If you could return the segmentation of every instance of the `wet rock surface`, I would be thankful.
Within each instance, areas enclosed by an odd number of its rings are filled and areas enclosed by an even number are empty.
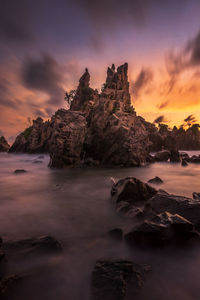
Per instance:
[[[26,170],[22,169],[16,169],[14,172],[14,174],[17,174],[15,175],[19,174],[23,174],[27,172]]]
[[[92,275],[92,299],[97,300],[103,300],[101,299],[110,300],[124,300],[127,294],[131,289],[132,295],[133,295],[143,286],[146,273],[151,269],[149,265],[144,266],[136,264],[130,261],[117,259],[118,260],[98,260],[95,265]]]
[[[162,190],[157,190],[133,177],[129,177],[118,181],[111,189],[111,198],[116,204],[117,211],[133,218],[137,218],[137,226],[125,235],[128,241],[143,241],[161,244],[165,242],[185,241],[194,238],[199,239],[200,221],[200,198],[198,193],[193,193],[193,199],[181,196],[170,194]]]

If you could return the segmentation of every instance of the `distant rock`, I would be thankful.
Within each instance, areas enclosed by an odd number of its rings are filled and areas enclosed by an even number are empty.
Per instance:
[[[158,184],[162,184],[163,182],[163,180],[159,177],[155,176],[157,177],[151,178],[153,179],[148,180],[148,183]]]
[[[186,166],[188,166],[188,164],[186,160],[184,159],[183,160],[182,158],[181,165],[185,167]]]
[[[10,146],[4,136],[1,136],[0,139],[0,152],[8,152],[8,151],[10,147]]]
[[[31,162],[34,164],[39,164],[43,163],[43,161],[38,159],[35,160]]]
[[[162,150],[164,151],[160,151],[156,153],[154,157],[155,159],[155,161],[159,162],[168,161],[170,157],[170,151],[166,150]]]
[[[142,266],[127,260],[122,260],[118,259],[116,260],[98,260],[95,265],[92,275],[92,300],[103,300],[101,299],[110,300],[121,300],[125,299],[127,292],[131,291],[133,295],[143,287],[146,274],[148,272],[152,269],[149,265]]]
[[[38,117],[37,119],[33,121],[33,125],[25,129],[22,133],[18,135],[13,144],[10,148],[9,151],[11,153],[48,153],[49,151],[49,141],[52,133],[52,129],[49,121],[43,122],[42,118]]]
[[[193,199],[198,200],[200,200],[200,193],[193,192],[195,193],[191,194],[193,195]]]
[[[17,169],[13,172],[16,174],[22,174],[28,172],[26,170],[22,169]]]
[[[180,162],[181,160],[181,158],[178,150],[174,150],[174,149],[170,151],[170,162]]]

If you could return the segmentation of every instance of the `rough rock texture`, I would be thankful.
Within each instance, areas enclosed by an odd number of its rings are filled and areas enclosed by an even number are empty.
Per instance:
[[[154,217],[150,220],[146,220],[127,234],[126,233],[125,239],[130,243],[135,243],[156,245],[160,245],[167,244],[170,242],[175,242],[175,243],[189,240],[194,238],[198,238],[198,234],[194,230],[194,225],[186,219],[181,216],[177,214],[173,215],[168,212],[164,212]]]
[[[170,162],[180,162],[181,160],[181,158],[178,150],[174,150],[174,149],[170,151]]]
[[[133,215],[140,215],[142,212],[143,207],[147,200],[157,193],[157,192],[154,188],[147,184],[133,177],[128,177],[118,181],[117,183],[113,185],[111,192],[112,200],[116,202],[116,207],[119,212],[128,213],[126,214]]]
[[[52,167],[63,167],[63,166],[80,164],[80,163],[83,158],[84,153],[83,152],[83,146],[87,130],[87,124],[86,119],[82,112],[77,112],[67,111],[63,109],[57,111],[51,120],[52,133],[51,138],[49,142],[50,161],[49,166]]]
[[[8,152],[8,151],[10,147],[10,146],[4,136],[1,136],[0,139],[0,152]]]
[[[48,153],[49,151],[49,141],[51,136],[52,130],[51,126],[49,121],[45,122],[43,122],[42,118],[38,117],[37,119],[33,121],[33,125],[27,128],[19,135],[17,137],[15,141],[9,150],[9,152],[13,152],[18,153],[22,152],[29,153]]]
[[[144,266],[136,264],[130,261],[125,260],[116,260],[100,260],[96,262],[92,275],[92,300],[103,300],[101,299],[109,300],[124,300],[128,290],[131,289],[133,295],[139,289],[143,286],[146,273],[151,270],[150,266]]]
[[[128,72],[128,64],[126,63],[115,70],[114,64],[111,68],[108,68],[106,81],[100,94],[89,86],[90,76],[87,69],[80,79],[75,96],[72,102],[69,110],[59,109],[49,122],[43,122],[41,118],[34,121],[32,126],[27,129],[17,137],[9,152],[27,152],[31,153],[42,152],[49,152],[51,157],[49,167],[61,167],[71,165],[84,164],[130,166],[138,166],[143,164],[147,161],[150,149],[157,138],[153,135],[158,135],[158,131],[154,125],[147,122],[142,118],[137,116],[131,104],[131,99],[129,91]]]
[[[130,178],[120,179],[116,184],[114,184],[111,190],[111,198],[116,204],[117,210],[122,213],[137,220],[138,227],[133,228],[130,233],[130,239],[136,240],[136,239],[141,237],[141,240],[148,239],[148,234],[150,240],[158,238],[162,243],[162,240],[170,241],[179,240],[189,239],[193,237],[197,237],[196,233],[193,234],[193,228],[199,231],[200,229],[200,196],[196,193],[192,194],[194,199],[170,194],[162,190],[156,190],[148,185],[135,178],[128,177]],[[177,234],[177,227],[181,227],[180,232]],[[180,226],[176,224],[177,222],[182,224]]]

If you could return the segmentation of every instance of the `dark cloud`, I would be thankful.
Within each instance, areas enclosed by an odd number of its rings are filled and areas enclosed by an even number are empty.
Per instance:
[[[21,102],[20,100],[13,97],[10,90],[11,86],[10,82],[6,79],[5,78],[1,78],[0,83],[0,105],[3,106],[8,107],[13,109],[17,109]]]
[[[49,96],[48,103],[55,106],[61,104],[64,98],[64,91],[61,86],[64,80],[63,74],[64,74],[62,66],[58,64],[58,62],[51,56],[47,54],[43,54],[41,58],[37,59],[27,59],[22,67],[22,74],[21,72],[22,81],[26,88],[37,91],[40,91],[45,93]]]
[[[146,68],[142,68],[140,72],[136,78],[135,83],[134,81],[132,91],[136,98],[138,98],[139,97],[140,93],[143,89],[147,87],[147,86],[153,79],[153,73],[150,69]]]
[[[0,0],[0,38],[5,40],[19,43],[23,42],[30,42],[33,38],[33,36],[31,28],[31,17],[29,3],[30,5],[29,0],[19,0],[15,1],[9,0]]]
[[[192,68],[196,68],[200,66],[200,30],[195,37],[187,42],[183,48],[177,53],[175,53],[172,51],[169,52],[166,58],[166,67],[170,78],[168,82],[168,89],[167,94],[169,94],[174,88],[178,80],[181,73],[187,69]]]
[[[161,122],[166,122],[165,116],[163,115],[162,115],[158,117],[154,120],[154,122],[152,123],[156,124],[163,123]]]
[[[167,107],[169,103],[169,101],[163,101],[163,102],[158,105],[157,104],[158,109],[162,110],[162,109]]]
[[[162,8],[162,12],[165,14],[172,15],[172,14],[176,15],[178,13],[180,14],[185,6],[185,4],[189,2],[189,0],[180,0],[176,1],[170,0],[167,1],[163,0],[126,0],[122,1],[110,0],[103,0],[99,1],[89,0],[75,0],[81,7],[81,8],[89,18],[88,17],[89,21],[93,23],[95,29],[102,30],[108,29],[112,29],[118,26],[128,23],[138,27],[142,27],[148,24],[148,20],[152,13],[155,9]]]

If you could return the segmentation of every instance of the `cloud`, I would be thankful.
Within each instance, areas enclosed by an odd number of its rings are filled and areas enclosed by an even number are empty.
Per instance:
[[[175,86],[178,81],[179,77],[181,73],[188,69],[195,69],[200,66],[200,31],[199,31],[194,38],[189,40],[180,51],[176,53],[173,51],[168,52],[167,56],[166,57],[166,65],[167,71],[170,77],[170,78],[167,85],[168,85],[167,94],[171,93]]]
[[[140,72],[136,78],[135,83],[134,81],[132,91],[135,96],[135,98],[138,98],[140,96],[140,92],[145,88],[149,85],[148,84],[152,82],[153,78],[153,73],[150,69],[146,68],[142,68]]]
[[[165,100],[167,101],[164,101],[158,105],[157,104],[158,109],[162,110],[162,109],[167,107],[169,103],[169,101]]]
[[[162,115],[158,117],[154,120],[154,122],[152,123],[157,124],[164,122],[167,122],[164,115]]]
[[[30,90],[43,92],[47,94],[49,98],[48,99],[48,103],[55,106],[61,104],[64,98],[64,90],[62,84],[64,80],[63,73],[63,67],[51,56],[47,54],[43,54],[40,59],[33,59],[31,58],[27,59],[22,67],[21,78],[22,78],[22,82],[26,88],[30,89]]]
[[[5,0],[7,1],[0,0],[0,38],[4,40],[13,42],[20,43],[30,42],[33,38],[33,36],[31,28],[31,19],[30,8],[27,0],[17,0],[19,1]]]

